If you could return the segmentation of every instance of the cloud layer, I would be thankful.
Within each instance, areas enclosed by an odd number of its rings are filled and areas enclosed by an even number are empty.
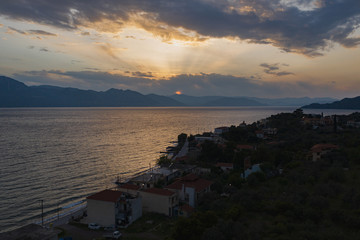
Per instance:
[[[130,0],[105,0],[101,1],[89,0],[65,0],[61,1],[51,0],[1,0],[0,5],[0,14],[14,19],[30,21],[54,26],[71,30],[87,27],[102,31],[117,32],[129,25],[140,27],[167,41],[175,38],[191,41],[203,41],[209,38],[236,38],[250,42],[261,44],[270,44],[288,52],[300,53],[309,56],[320,56],[322,52],[330,47],[332,42],[338,43],[346,47],[354,47],[360,44],[360,38],[352,35],[359,26],[360,22],[360,0],[354,0],[261,0],[242,0],[238,1],[220,0]]]

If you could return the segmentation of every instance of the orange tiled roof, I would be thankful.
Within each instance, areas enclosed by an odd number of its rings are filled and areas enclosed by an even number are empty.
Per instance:
[[[123,193],[119,191],[108,190],[104,190],[100,192],[99,192],[87,197],[87,199],[97,200],[101,201],[114,202],[114,203],[118,201],[122,195]]]
[[[218,162],[216,165],[218,167],[233,167],[233,163]]]
[[[195,211],[195,209],[189,205],[187,204],[185,204],[180,207],[181,211],[190,213]]]
[[[235,147],[238,149],[245,149],[252,150],[255,148],[253,146],[249,145],[240,145],[240,144]]]
[[[159,195],[167,196],[171,196],[175,194],[175,192],[165,189],[155,188],[151,188],[143,190],[145,192],[151,193]]]
[[[134,184],[125,183],[125,184],[120,185],[120,189],[121,188],[132,190],[139,190],[140,188],[141,187]]]
[[[321,152],[325,150],[339,149],[337,148],[340,148],[336,145],[332,144],[317,144],[315,145],[311,148],[312,153],[313,152]]]
[[[195,188],[196,193],[197,192],[200,192],[212,185],[214,183],[211,181],[200,178],[196,175],[192,173],[190,173],[182,178],[167,186],[165,187],[168,189],[172,189],[181,190],[184,184],[184,187],[190,187]]]

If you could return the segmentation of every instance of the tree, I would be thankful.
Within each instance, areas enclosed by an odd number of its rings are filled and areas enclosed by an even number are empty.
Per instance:
[[[171,163],[171,159],[168,158],[167,155],[162,155],[158,158],[160,159],[157,159],[156,163],[161,166],[166,165],[172,164]]]

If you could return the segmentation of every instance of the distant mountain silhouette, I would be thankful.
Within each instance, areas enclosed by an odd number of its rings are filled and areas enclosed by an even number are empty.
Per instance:
[[[197,97],[185,95],[171,95],[170,97],[189,106],[295,106],[297,107],[316,102],[321,103],[329,103],[338,100],[333,98],[311,98],[307,97],[297,98],[278,98],[274,99],[251,97],[232,97],[210,96]],[[248,100],[253,100],[253,102],[249,102]]]
[[[338,100],[339,99],[331,98],[311,98],[307,97],[295,98],[281,98],[271,99],[263,98],[259,98],[253,97],[255,98],[249,98],[257,101],[259,101],[258,102],[273,106],[301,106],[309,104],[316,102],[317,103],[330,103]]]
[[[352,98],[345,98],[339,101],[336,101],[332,103],[328,103],[324,104],[315,103],[308,105],[302,107],[302,108],[313,109],[353,109],[355,110],[360,109],[360,96]]]
[[[183,103],[189,106],[203,106],[207,104],[209,102],[214,101],[221,98],[220,96],[203,96],[199,97],[186,95],[184,94],[180,94],[182,95],[171,95],[170,97],[175,100]]]
[[[266,104],[260,103],[257,101],[242,97],[234,98],[236,97],[222,97],[215,100],[210,101],[203,105],[208,106],[266,106]]]
[[[162,96],[154,94],[144,95],[138,92],[129,90],[110,89],[106,91],[83,90],[75,88],[66,88],[46,85],[38,86],[28,86],[23,83],[8,77],[0,76],[0,107],[132,107],[183,106],[300,106],[314,102],[325,103],[334,101],[337,99],[325,98],[287,98],[271,99],[251,97],[239,97],[207,96],[199,97],[184,95]]]
[[[84,90],[73,88],[66,88],[50,86],[32,86],[30,87],[20,82],[10,78],[1,76],[0,79],[0,107],[116,107],[131,106],[135,107],[144,106],[181,106],[185,105],[173,99],[166,97],[154,95],[148,95],[146,96],[134,91],[126,90],[110,89],[104,92],[100,91]]]

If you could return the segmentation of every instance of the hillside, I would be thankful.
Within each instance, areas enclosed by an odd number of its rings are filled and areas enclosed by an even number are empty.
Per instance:
[[[336,101],[332,103],[328,103],[324,104],[315,103],[308,105],[302,107],[302,108],[309,109],[356,109],[360,109],[360,96],[352,98],[345,98],[339,101]]]
[[[0,79],[0,107],[130,107],[153,106],[182,106],[183,104],[170,98],[156,95],[144,95],[135,91],[127,90],[111,89],[104,91],[83,90],[75,88],[66,88],[50,86],[26,86],[25,84],[10,78],[1,76]]]

